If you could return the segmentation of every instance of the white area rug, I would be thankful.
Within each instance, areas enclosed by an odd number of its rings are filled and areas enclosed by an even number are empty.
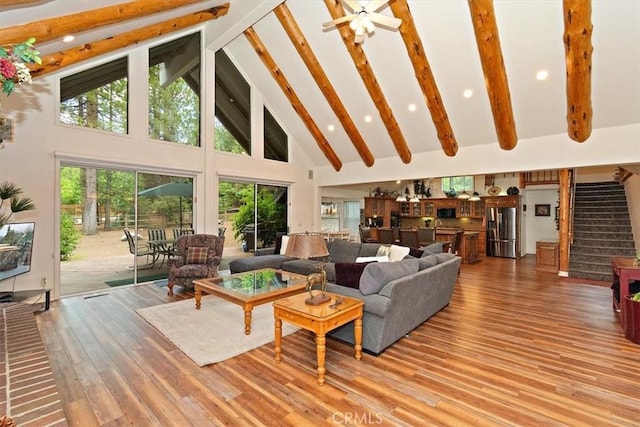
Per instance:
[[[180,349],[198,365],[202,366],[223,361],[263,345],[274,341],[274,323],[272,302],[255,307],[252,312],[252,326],[250,335],[244,334],[244,313],[242,307],[213,296],[206,295],[202,298],[200,311],[195,309],[195,300],[191,299],[139,309],[137,313]],[[300,329],[283,321],[283,337]]]

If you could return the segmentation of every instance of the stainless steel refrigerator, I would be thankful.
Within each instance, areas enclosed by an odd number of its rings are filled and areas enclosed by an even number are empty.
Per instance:
[[[487,245],[486,252],[487,256],[503,257],[510,258],[516,258],[516,250],[517,246],[516,235],[516,208],[512,207],[506,207],[502,208],[486,208],[486,239]]]

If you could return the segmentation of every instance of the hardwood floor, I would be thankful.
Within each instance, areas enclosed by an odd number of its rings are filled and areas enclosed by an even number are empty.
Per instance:
[[[535,256],[518,261],[489,257],[474,265],[463,265],[451,304],[377,357],[364,353],[361,361],[354,360],[352,347],[331,339],[327,340],[326,384],[317,386],[315,368],[315,346],[311,334],[303,330],[283,338],[283,361],[275,365],[272,343],[222,363],[200,368],[136,314],[135,309],[194,296],[190,293],[177,294],[169,300],[165,289],[150,285],[111,290],[94,297],[69,297],[53,303],[51,310],[36,316],[53,368],[69,425],[160,425],[164,426],[211,425],[504,425],[637,426],[640,422],[640,346],[626,339],[611,308],[611,290],[607,287],[581,284],[564,280],[551,273],[535,272]],[[194,334],[199,329],[216,325],[194,325]]]

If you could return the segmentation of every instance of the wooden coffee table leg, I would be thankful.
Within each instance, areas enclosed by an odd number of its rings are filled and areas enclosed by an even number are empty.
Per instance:
[[[195,303],[196,309],[200,310],[201,304],[202,290],[196,284],[195,289]]]
[[[282,323],[281,319],[277,318],[275,320],[275,360],[278,364],[281,360],[281,351],[282,329]]]
[[[361,360],[362,340],[362,316],[359,317],[354,320],[354,329],[355,347],[354,345],[355,351],[355,360]]]
[[[324,376],[326,371],[325,366],[326,344],[326,339],[325,335],[316,335],[317,357],[317,361],[318,365],[317,369],[318,377],[318,384],[322,386],[325,381]]]
[[[245,305],[244,310],[244,315],[245,331],[245,335],[250,335],[251,333],[252,312],[252,307],[246,307]]]

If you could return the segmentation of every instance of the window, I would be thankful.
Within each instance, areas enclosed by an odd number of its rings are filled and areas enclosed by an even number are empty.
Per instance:
[[[285,162],[288,162],[288,140],[287,135],[265,106],[264,111],[264,158],[274,160]]]
[[[251,107],[250,99],[251,91],[250,86],[222,49],[216,52],[215,61],[215,149],[221,151],[247,155],[251,155],[251,117],[250,113]]]
[[[441,179],[441,187],[443,192],[447,192],[453,189],[457,192],[469,191],[472,192],[474,191],[474,176],[456,176],[454,177],[446,177]]]
[[[149,136],[154,139],[168,141],[191,146],[200,146],[200,33],[196,33],[163,44],[149,49]]]
[[[60,79],[60,122],[68,124],[103,130],[125,135],[128,131],[128,58],[124,57]]]

